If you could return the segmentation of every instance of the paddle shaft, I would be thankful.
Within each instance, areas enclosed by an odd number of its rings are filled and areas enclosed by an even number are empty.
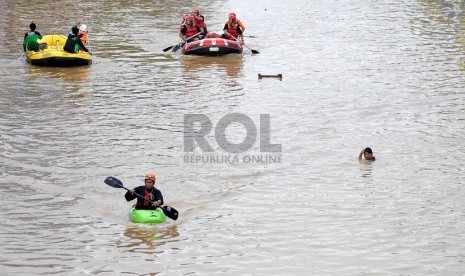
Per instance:
[[[253,53],[257,54],[260,53],[256,50],[249,48],[247,45],[243,44],[242,45],[244,46],[248,49]],[[235,40],[239,43],[240,43],[239,38],[235,38]]]
[[[246,45],[244,43],[243,46],[245,46],[245,47],[253,52],[253,50]]]
[[[243,44],[243,46],[244,46],[248,49],[254,54],[258,54],[260,53],[256,50],[249,48],[247,45]]]
[[[156,203],[150,200],[151,199],[146,199],[141,195],[137,193],[134,191],[132,193],[142,199],[146,200],[151,203],[153,204]],[[123,186],[121,186],[122,188],[130,192],[132,191]]]
[[[112,187],[117,188],[122,188],[128,191],[129,192],[131,192],[132,191],[125,187],[124,187],[123,183],[119,180],[113,177],[107,177],[107,179],[105,179],[104,183]],[[139,197],[140,198],[148,201],[153,204],[154,202],[148,199],[145,199],[145,198],[134,191],[132,193]]]
[[[200,34],[202,33],[200,32],[198,32],[198,33],[190,37],[185,39],[186,43],[187,41],[188,40],[199,35]],[[179,43],[180,44],[183,42]]]
[[[181,42],[173,46],[168,47],[163,50],[164,51],[166,52],[167,51],[173,48],[174,47],[175,47],[182,44],[184,41],[182,42]],[[198,32],[198,33],[188,38],[187,37],[185,41],[187,42],[187,40],[188,40],[194,37],[199,35],[200,34],[202,33],[200,32]]]

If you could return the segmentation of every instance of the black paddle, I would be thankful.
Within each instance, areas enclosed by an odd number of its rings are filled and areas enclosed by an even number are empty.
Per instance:
[[[123,184],[120,180],[114,177],[108,176],[103,182],[110,186],[116,188],[122,188],[128,191],[130,190],[123,186]],[[178,219],[178,211],[172,207],[168,206],[158,206],[158,208],[161,208],[164,214],[168,217],[174,220]],[[135,195],[142,199],[146,199],[144,197],[134,192]],[[148,200],[149,202],[153,204],[155,202]]]
[[[244,46],[252,52],[252,54],[260,54],[258,51],[250,48],[246,45],[245,44],[241,44]],[[239,43],[240,43],[239,38],[235,38],[235,40]]]
[[[248,45],[243,44],[243,46],[244,46],[250,50],[251,50],[252,54],[261,54],[256,50],[252,49],[247,46]]]
[[[163,48],[163,52],[167,52],[168,51],[177,45],[172,45],[174,46],[170,46],[164,49]]]
[[[164,49],[163,48],[163,52],[167,52],[168,51],[174,47],[180,46],[180,45],[186,41],[187,41],[192,38],[199,35],[200,34],[202,33],[200,32],[198,32],[198,33],[188,38],[186,38],[186,40],[181,42],[176,45],[170,46]]]

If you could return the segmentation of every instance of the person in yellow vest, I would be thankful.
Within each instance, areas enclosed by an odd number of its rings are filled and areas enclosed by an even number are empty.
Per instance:
[[[222,37],[226,39],[238,41],[239,42],[243,45],[244,43],[244,39],[243,32],[239,25],[237,21],[237,18],[232,14],[229,15],[228,23],[225,24],[223,29],[224,33],[223,33]]]
[[[245,30],[245,26],[240,19],[237,19],[237,23],[241,29],[243,33]],[[237,17],[236,13],[232,12],[228,14],[228,19],[225,20],[225,24],[227,24],[229,22],[229,18],[232,17],[237,18]]]

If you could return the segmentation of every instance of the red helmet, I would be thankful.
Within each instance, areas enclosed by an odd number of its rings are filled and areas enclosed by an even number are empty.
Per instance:
[[[232,20],[234,22],[237,20],[236,15],[235,13],[231,12],[228,16],[228,18]]]
[[[197,13],[200,14],[200,10],[197,8],[193,8],[192,11],[193,14]]]
[[[191,22],[195,21],[194,20],[194,17],[193,16],[189,14],[190,15],[186,15],[185,18],[186,22],[190,21]]]

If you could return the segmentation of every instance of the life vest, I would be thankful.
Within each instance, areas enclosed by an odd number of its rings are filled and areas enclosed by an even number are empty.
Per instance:
[[[235,24],[234,28],[231,24],[228,23],[227,26],[227,30],[229,34],[230,34],[235,38],[237,38],[239,35],[239,33],[237,29],[238,25],[239,24]]]
[[[78,53],[80,47],[77,41],[79,38],[79,37],[73,34],[69,34],[64,47],[64,51],[71,53]]]
[[[149,201],[150,201],[154,202],[158,200],[161,200],[163,205],[163,198],[160,191],[154,187],[150,190],[145,189],[145,187],[141,186],[143,187],[138,187],[134,189],[136,193],[137,193],[143,196],[143,199],[138,197],[137,198],[136,209],[155,209]],[[143,193],[142,191],[143,188]]]
[[[245,26],[242,22],[241,20],[237,19],[237,21],[236,21],[239,26],[244,33],[245,30]],[[225,24],[228,24],[229,23],[229,19],[226,19],[225,22]]]
[[[37,41],[38,39],[38,35],[33,31],[29,32],[28,31],[27,35],[24,40],[23,44],[23,48],[28,50],[31,51],[39,51],[39,46]]]
[[[196,18],[194,19],[195,23],[196,24],[201,28],[206,29],[206,25],[204,21],[205,20],[197,19]]]
[[[190,26],[185,24],[184,26],[186,27],[186,31],[184,35],[187,37],[185,38],[189,38],[195,35],[199,32],[199,30],[198,26],[194,24],[195,25]]]
[[[87,34],[81,30],[79,30],[78,35],[79,37],[80,35],[80,38],[83,44],[87,44],[87,42],[88,34]]]
[[[144,201],[138,201],[137,203],[137,207],[142,208],[146,208],[151,206],[151,203],[148,201],[154,201],[155,199],[153,192],[154,190],[152,189],[151,191],[145,190],[144,195]]]

